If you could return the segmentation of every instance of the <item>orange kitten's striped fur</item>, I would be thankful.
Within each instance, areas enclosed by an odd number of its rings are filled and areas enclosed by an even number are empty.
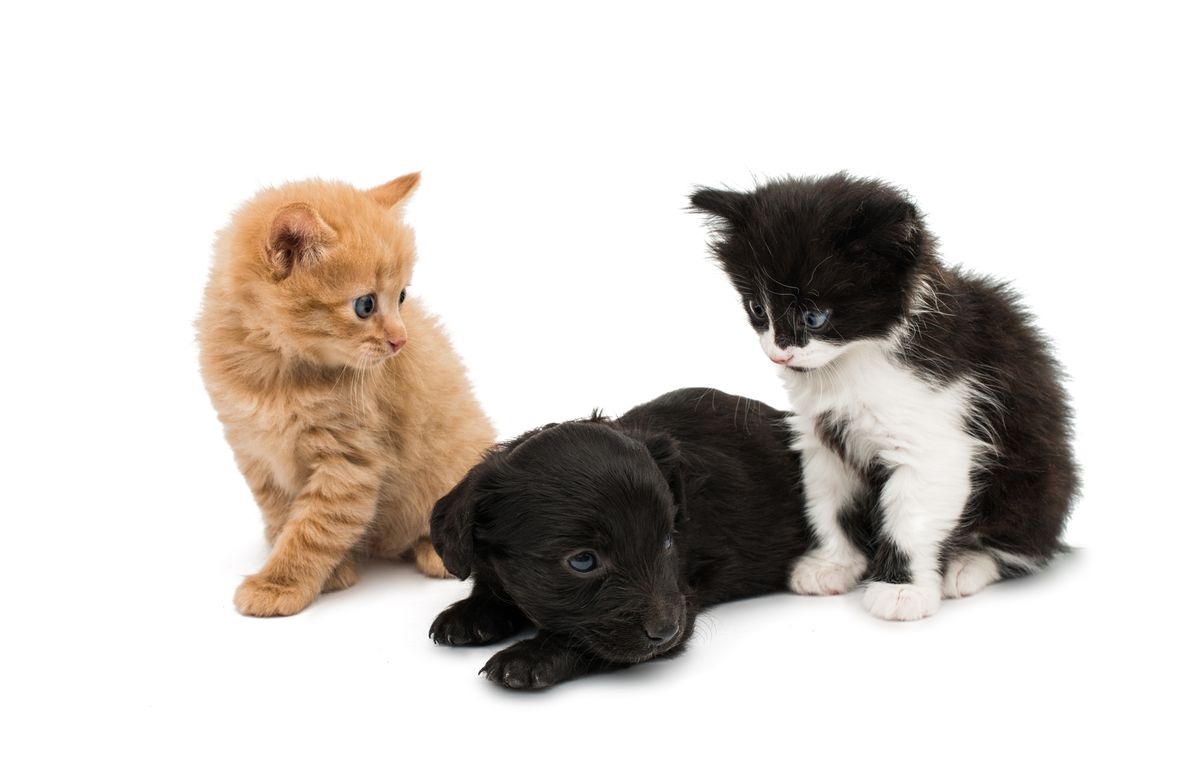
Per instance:
[[[239,612],[255,616],[291,615],[305,608],[319,593],[348,587],[357,580],[356,559],[368,555],[390,558],[413,556],[420,571],[439,578],[446,574],[428,539],[430,510],[494,441],[494,432],[470,390],[463,367],[434,318],[415,300],[402,300],[414,263],[413,233],[400,219],[400,209],[420,178],[413,173],[366,192],[338,183],[308,181],[266,190],[243,206],[217,241],[214,265],[198,325],[203,377],[237,461],[263,513],[271,554],[263,569],[243,581],[234,598]],[[373,293],[376,310],[364,320],[356,316],[354,300]]]

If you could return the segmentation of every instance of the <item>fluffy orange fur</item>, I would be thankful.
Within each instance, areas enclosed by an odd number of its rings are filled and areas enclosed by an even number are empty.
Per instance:
[[[203,378],[238,463],[262,511],[271,554],[259,573],[246,577],[235,593],[235,605],[241,613],[258,616],[291,615],[305,608],[320,592],[350,587],[357,579],[356,564],[362,557],[413,558],[419,571],[438,578],[447,575],[428,539],[432,505],[457,482],[494,440],[494,431],[470,389],[463,366],[437,322],[415,299],[403,299],[415,261],[413,232],[401,219],[401,209],[420,179],[412,173],[365,192],[341,183],[306,181],[265,190],[240,208],[217,240],[214,263],[197,326]],[[375,310],[364,320],[355,313],[355,298],[371,294]]]

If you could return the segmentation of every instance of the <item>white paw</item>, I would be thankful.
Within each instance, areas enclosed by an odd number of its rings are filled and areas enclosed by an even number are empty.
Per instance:
[[[879,618],[896,621],[909,621],[921,619],[932,615],[937,611],[940,603],[940,596],[937,590],[917,586],[913,584],[896,584],[880,582],[868,583],[864,598],[864,605],[871,614]]]
[[[994,559],[986,553],[975,551],[956,555],[947,565],[943,580],[942,593],[945,598],[959,598],[973,595],[1000,577],[999,569]]]
[[[859,554],[849,562],[837,562],[810,555],[797,559],[789,579],[789,588],[796,593],[808,595],[833,595],[842,594],[851,590],[856,586],[866,568],[866,560]]]

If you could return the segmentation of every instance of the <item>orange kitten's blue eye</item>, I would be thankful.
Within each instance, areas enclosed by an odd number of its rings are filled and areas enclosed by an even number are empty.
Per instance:
[[[405,287],[400,293],[398,303],[402,305],[406,298],[406,294],[407,290]]]
[[[830,314],[829,310],[818,310],[816,311],[806,311],[803,315],[803,320],[806,327],[811,330],[816,330],[821,328],[826,325]]]
[[[586,573],[595,570],[598,566],[598,559],[595,554],[589,551],[584,551],[571,556],[566,561],[569,567],[580,573]]]
[[[364,319],[371,315],[375,311],[376,305],[376,300],[374,294],[369,294],[356,298],[354,302],[354,309],[357,316]]]

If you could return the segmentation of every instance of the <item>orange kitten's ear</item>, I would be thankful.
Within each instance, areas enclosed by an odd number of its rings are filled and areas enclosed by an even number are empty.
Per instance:
[[[386,208],[394,208],[406,202],[420,182],[420,172],[415,172],[397,178],[367,191],[373,198]]]
[[[336,232],[324,221],[313,207],[305,203],[296,202],[286,205],[276,212],[272,221],[266,247],[266,257],[274,269],[276,279],[285,279],[296,266],[319,259],[326,247],[336,241]]]

